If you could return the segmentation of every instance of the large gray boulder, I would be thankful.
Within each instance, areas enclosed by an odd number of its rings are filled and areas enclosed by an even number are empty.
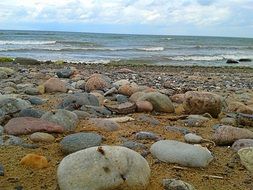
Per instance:
[[[174,163],[190,167],[206,167],[213,159],[213,157],[210,151],[205,148],[200,146],[196,146],[172,140],[162,140],[155,143],[151,146],[150,150],[153,156],[164,162],[170,163]]]
[[[100,147],[93,147],[82,150],[69,155],[64,158],[61,162],[58,168],[57,173],[57,177],[59,186],[61,190],[107,190],[111,189],[132,190],[143,190],[147,188],[149,181],[150,174],[150,170],[149,166],[147,162],[141,155],[134,151],[124,147],[116,146],[102,146]]]

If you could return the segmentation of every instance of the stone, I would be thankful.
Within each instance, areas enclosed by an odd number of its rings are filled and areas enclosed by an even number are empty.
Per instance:
[[[59,70],[56,72],[56,74],[58,77],[59,78],[70,78],[70,76],[74,73],[70,68],[67,68]]]
[[[138,91],[138,85],[135,83],[129,83],[131,84],[126,84],[119,87],[118,92],[120,94],[127,95],[125,96],[130,96],[136,92]]]
[[[6,134],[5,139],[4,145],[7,146],[20,146],[26,148],[38,148],[38,145],[34,144],[30,144],[25,142],[24,140],[19,137],[18,137],[11,135],[7,135]]]
[[[48,162],[46,157],[40,155],[34,154],[27,154],[26,156],[21,159],[20,164],[33,168],[38,169],[40,169],[48,167]]]
[[[140,114],[142,115],[139,115],[137,119],[140,121],[149,123],[150,124],[154,126],[161,124],[159,123],[161,122],[150,115]]]
[[[95,96],[99,102],[99,106],[102,106],[104,103],[104,99],[105,99],[103,95],[97,92],[91,92],[90,94]]]
[[[204,139],[200,136],[192,133],[187,133],[189,134],[185,134],[184,137],[185,142],[190,143],[194,143],[192,144],[198,143],[202,143],[200,142]]]
[[[40,65],[41,63],[41,62],[35,59],[29,58],[18,57],[16,58],[15,58],[14,62],[22,65]]]
[[[105,107],[93,106],[85,105],[80,108],[81,110],[86,112],[92,115],[99,117],[106,117],[112,115],[112,112]]]
[[[212,138],[214,142],[218,145],[232,145],[236,140],[243,139],[253,139],[253,132],[247,129],[233,127],[231,126],[222,125],[224,126],[221,126],[216,129],[214,134]]]
[[[188,183],[185,182],[181,180],[173,179],[163,179],[163,184],[164,190],[196,190],[193,186]]]
[[[124,102],[126,103],[118,104],[111,105],[109,104],[105,104],[105,107],[110,110],[110,111],[115,112],[119,114],[125,114],[134,113],[136,109],[136,104],[131,102]]]
[[[226,112],[232,112],[232,113],[234,112],[248,114],[253,114],[253,109],[240,102],[228,101],[227,103]]]
[[[72,112],[75,113],[78,117],[79,120],[86,119],[92,117],[92,115],[87,112],[78,110],[76,110]]]
[[[245,166],[246,169],[252,173],[253,173],[253,147],[246,147],[248,148],[243,148],[238,151],[238,154],[240,158],[242,165]]]
[[[119,94],[117,95],[116,96],[116,101],[119,103],[123,103],[128,102],[128,97],[124,95]]]
[[[171,96],[170,97],[171,101],[176,103],[181,104],[185,101],[185,94],[176,94]]]
[[[249,127],[253,127],[253,114],[247,114],[239,113],[236,118],[239,125],[241,125]]]
[[[0,70],[0,79],[7,79],[8,77],[7,73],[3,71]]]
[[[119,123],[123,123],[132,121],[136,120],[134,118],[127,116],[122,116],[124,117],[120,117],[106,118],[106,120],[108,120],[113,121]]]
[[[4,176],[4,168],[2,164],[0,162],[0,176]]]
[[[5,131],[7,134],[16,135],[30,134],[36,132],[41,132],[58,133],[62,133],[64,130],[65,129],[61,126],[56,124],[42,119],[29,117],[17,117],[19,118],[14,118],[10,120],[9,121],[4,127]]]
[[[102,137],[99,135],[95,133],[86,133],[80,132],[82,133],[77,133],[69,135],[65,137],[61,140],[60,145],[62,150],[65,154],[69,154],[80,150],[100,145],[102,141]]]
[[[97,118],[93,118],[95,119],[89,119],[90,122],[94,124],[97,129],[104,131],[115,131],[119,129],[120,125],[116,122],[112,120]]]
[[[118,92],[119,91],[115,88],[117,87],[112,87],[112,88],[105,92],[104,95],[105,96],[112,95]]]
[[[145,92],[139,91],[137,92],[136,92],[130,96],[129,100],[132,102],[137,102],[140,98],[146,94]]]
[[[99,147],[93,147],[83,150],[74,153],[67,156],[61,161],[57,171],[57,178],[59,186],[61,190],[77,189],[88,190],[104,190],[108,189],[135,190],[142,190],[146,189],[149,183],[150,174],[150,170],[149,166],[147,162],[141,155],[134,151],[124,147],[116,146],[103,146]]]
[[[16,72],[12,69],[7,67],[0,67],[0,71],[3,72],[4,72],[9,76],[15,73]]]
[[[54,136],[50,134],[41,132],[36,132],[32,134],[31,134],[29,138],[30,138],[31,141],[36,142],[54,142],[55,140]]]
[[[123,143],[121,146],[134,150],[146,149],[147,148],[144,144],[133,141],[123,138],[120,139],[124,142]]]
[[[236,151],[240,150],[240,149],[249,147],[253,147],[253,139],[238,139],[240,140],[236,140],[233,144],[231,148]]]
[[[199,115],[189,115],[185,121],[184,119],[184,122],[185,126],[190,127],[203,127],[205,123],[209,121],[209,118]]]
[[[51,78],[49,79],[43,84],[45,88],[45,92],[51,93],[52,92],[67,92],[67,90],[65,82],[64,82],[57,78]]]
[[[4,128],[0,125],[0,136],[2,136],[4,132]]]
[[[38,97],[34,96],[30,96],[27,100],[33,105],[41,105],[46,101]]]
[[[158,135],[152,132],[145,131],[141,131],[137,133],[136,134],[135,136],[137,140],[152,140],[156,141],[161,140],[163,139]]]
[[[63,127],[64,129],[64,131],[74,131],[76,127],[78,120],[78,118],[76,114],[70,111],[62,109],[57,109],[59,110],[54,110],[47,112],[46,113],[42,115],[41,119],[43,119],[50,122],[57,124]]]
[[[237,61],[242,62],[251,62],[252,60],[253,59],[246,58],[242,58]]]
[[[160,112],[173,113],[175,110],[173,105],[171,101],[168,96],[165,95],[157,92],[148,92],[150,93],[145,93],[143,96],[138,99],[138,101],[146,101],[150,102],[153,106],[153,109],[158,112]]]
[[[185,93],[185,99],[183,105],[185,112],[189,114],[201,114],[208,113],[212,115],[212,117],[213,117],[217,118],[221,111],[222,105],[221,97],[218,95],[208,92],[201,92],[193,91],[189,91]]]
[[[184,135],[190,133],[190,131],[186,128],[181,127],[177,126],[166,126],[165,129],[170,132],[184,134]]]
[[[153,156],[164,162],[168,163],[172,163],[179,164],[184,166],[193,167],[207,167],[208,164],[213,160],[213,156],[209,150],[205,148],[200,146],[196,146],[172,140],[162,140],[155,143],[151,146],[150,150]]]
[[[139,112],[152,112],[153,108],[152,102],[151,104],[149,101],[137,101],[136,104],[138,113]]]
[[[122,80],[119,80],[113,83],[113,87],[114,86],[118,89],[120,87],[125,85],[129,85],[130,83],[130,81],[125,79],[120,79]]]
[[[7,96],[0,95],[0,113],[2,113],[2,115],[13,114],[18,112],[23,109],[30,108],[31,106],[30,102],[24,100],[19,98],[15,98]]]
[[[45,111],[40,110],[32,108],[25,108],[27,109],[23,109],[19,112],[18,116],[21,117],[29,117],[40,118],[44,113],[45,115]]]
[[[38,88],[30,87],[29,87],[25,89],[25,93],[29,95],[40,95],[41,94]]]
[[[93,74],[87,81],[85,85],[85,90],[86,92],[90,92],[95,90],[99,90],[106,91],[106,90],[111,88],[112,87],[111,83],[111,79],[109,77],[99,74]]]
[[[76,94],[67,95],[67,96],[63,98],[62,102],[56,107],[59,109],[66,109],[72,111],[80,108],[84,105],[99,106],[99,101],[97,97],[92,94],[86,93],[74,93]]]
[[[221,124],[224,125],[237,126],[237,124],[236,119],[229,117],[224,117],[226,118],[222,118],[220,121]]]
[[[232,59],[227,59],[226,63],[229,64],[235,64],[240,63],[236,60]]]
[[[39,85],[37,88],[40,94],[44,94],[46,91],[45,86],[43,85]]]

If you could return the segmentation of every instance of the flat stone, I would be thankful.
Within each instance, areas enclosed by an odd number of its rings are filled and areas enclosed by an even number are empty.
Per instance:
[[[128,97],[124,95],[119,94],[117,95],[116,96],[116,101],[119,103],[123,103],[128,102]]]
[[[202,143],[200,142],[204,139],[200,136],[192,133],[187,133],[189,134],[184,135],[185,142],[190,143]]]
[[[6,139],[4,143],[1,145],[10,146],[20,146],[25,148],[29,148],[33,149],[34,148],[38,148],[38,145],[34,144],[30,144],[25,142],[24,140],[19,137],[18,137],[11,135],[6,135],[5,138]]]
[[[29,95],[40,95],[41,94],[39,90],[37,89],[39,88],[29,87],[27,89],[26,87],[25,93]]]
[[[240,140],[236,140],[233,144],[231,148],[236,151],[240,150],[240,149],[249,147],[253,147],[253,139],[238,139]]]
[[[10,120],[9,121],[4,127],[5,130],[7,134],[16,135],[30,134],[36,132],[41,132],[58,133],[62,133],[64,130],[65,129],[61,126],[43,119],[28,117],[17,117],[19,118],[14,118]]]
[[[220,121],[221,124],[225,125],[236,126],[237,124],[236,119],[229,117],[224,117],[226,118],[222,118]]]
[[[57,173],[57,179],[59,186],[61,190],[77,189],[88,190],[115,189],[128,190],[145,190],[149,183],[150,174],[150,170],[149,166],[147,162],[141,155],[134,151],[124,147],[116,146],[102,146],[100,147],[93,147],[83,150],[76,152],[65,157],[61,162],[58,168]]]
[[[138,99],[138,101],[146,101],[150,102],[153,106],[153,109],[158,112],[160,112],[173,113],[175,110],[173,105],[171,101],[168,96],[165,95],[157,92],[148,92],[150,93],[145,93],[143,96]]]
[[[45,111],[40,110],[32,108],[26,108],[28,109],[23,109],[19,112],[18,116],[19,114],[19,117],[29,117],[40,118],[44,113],[45,115]]]
[[[164,190],[196,190],[193,186],[188,183],[185,182],[180,180],[174,179],[163,179],[163,182]]]
[[[184,120],[185,125],[188,127],[203,127],[206,122],[209,121],[209,118],[201,116],[202,115],[189,115],[186,120]]]
[[[31,134],[29,138],[32,140],[30,141],[37,142],[54,142],[55,139],[53,135],[46,133],[41,132],[37,132],[32,134]]]
[[[252,173],[253,173],[253,147],[246,147],[248,148],[243,148],[238,151],[238,154],[240,158],[242,165],[244,165],[246,169]]]
[[[218,145],[232,145],[236,140],[243,139],[253,139],[253,132],[247,129],[233,127],[231,126],[222,125],[224,126],[221,126],[216,129],[214,134],[212,138],[214,142]]]
[[[136,92],[138,91],[138,85],[135,83],[129,83],[131,84],[126,84],[119,87],[118,92],[119,93],[123,95],[130,96]]]
[[[65,131],[74,131],[76,127],[78,120],[78,118],[76,114],[70,111],[62,109],[57,109],[59,110],[54,110],[46,113],[42,115],[41,119],[43,119],[59,125],[63,127]]]
[[[207,167],[208,164],[213,160],[213,156],[209,150],[205,148],[200,146],[196,146],[172,140],[163,140],[155,143],[151,146],[150,150],[153,156],[164,162],[169,163],[174,163],[190,167]]]
[[[46,102],[45,101],[45,100],[42,99],[34,96],[30,96],[27,100],[33,105],[41,105]]]
[[[122,116],[124,117],[120,117],[106,118],[106,120],[108,120],[113,121],[119,123],[124,123],[132,121],[136,120],[135,119],[131,117],[127,116]]]
[[[134,113],[136,109],[136,104],[131,102],[124,102],[126,103],[111,105],[107,104],[104,106],[110,110],[110,111],[115,112],[119,114],[125,114]]]
[[[75,113],[78,117],[79,120],[84,119],[86,119],[91,117],[93,116],[89,113],[84,111],[78,110],[74,110],[73,113]]]
[[[142,114],[138,116],[137,120],[144,122],[147,122],[154,126],[157,125],[161,124],[159,123],[161,122],[150,115],[149,115]]]
[[[137,140],[152,140],[156,141],[161,140],[163,139],[158,135],[152,132],[145,131],[141,131],[137,133],[136,134],[135,136]]]
[[[102,141],[102,137],[99,135],[95,133],[77,133],[69,135],[65,137],[64,137],[60,143],[62,151],[66,154],[68,154],[84,149],[100,145]]]
[[[83,106],[80,108],[81,110],[86,112],[92,115],[94,115],[98,117],[106,117],[112,115],[112,112],[105,107],[95,106],[84,105],[86,106]]]
[[[190,133],[190,131],[186,128],[175,126],[166,126],[165,128],[167,131],[179,133],[184,134],[184,135]]]
[[[97,129],[104,131],[115,131],[119,129],[120,125],[116,122],[111,120],[98,118],[93,118],[95,119],[89,119],[90,122],[94,124]]]

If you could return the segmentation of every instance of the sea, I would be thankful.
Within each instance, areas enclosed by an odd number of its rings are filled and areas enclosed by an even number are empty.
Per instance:
[[[242,59],[253,59],[253,38],[210,37],[194,36],[160,35],[143,35],[88,33],[78,32],[35,31],[0,30],[0,56],[13,57],[22,57],[33,58],[44,61],[54,61],[61,60],[69,62],[97,64],[117,63],[167,65],[176,65],[185,66],[189,65],[210,66],[226,66],[226,59],[233,59],[237,60]],[[248,66],[253,67],[253,62],[242,62],[232,66]]]

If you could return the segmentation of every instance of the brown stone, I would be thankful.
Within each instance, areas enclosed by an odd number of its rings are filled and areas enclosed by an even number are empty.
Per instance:
[[[145,96],[145,92],[139,91],[137,92],[136,92],[130,96],[129,100],[132,102],[137,102],[137,100],[143,96],[144,94]]]
[[[150,102],[146,101],[137,101],[136,104],[138,113],[139,112],[151,112],[153,110],[153,106]]]
[[[216,130],[213,136],[213,141],[218,145],[232,145],[236,140],[243,139],[253,139],[253,132],[247,129],[232,127],[233,126],[223,125],[225,126],[221,126],[217,129]]]
[[[26,156],[21,159],[20,164],[26,165],[27,166],[33,168],[39,169],[44,168],[48,166],[48,162],[46,158],[46,157],[35,154],[27,154]]]
[[[67,92],[66,84],[64,82],[57,78],[51,78],[44,83],[45,91],[46,92]]]
[[[237,101],[233,102],[233,101],[231,102],[227,102],[227,106],[226,111],[229,112],[236,112],[248,114],[253,114],[253,109],[248,106],[247,106],[240,102],[235,102]]]
[[[217,118],[221,111],[222,105],[221,97],[218,95],[212,93],[206,92],[189,91],[185,93],[185,99],[183,105],[184,108],[186,113],[191,114],[201,114],[208,113],[212,115],[213,117]]]
[[[40,132],[36,132],[31,135],[30,136],[31,141],[36,142],[54,142],[55,139],[53,135],[46,133]]]
[[[253,147],[253,139],[240,139],[236,141],[235,141],[232,146],[231,148],[236,151],[240,150],[240,149],[249,147]]]
[[[90,76],[85,85],[85,90],[88,92],[90,92],[94,90],[105,90],[111,88],[110,78],[100,74],[94,74]]]
[[[183,103],[185,99],[185,94],[176,94],[171,96],[170,97],[171,101],[179,104]]]
[[[13,135],[17,135],[30,134],[36,132],[62,133],[64,130],[64,128],[59,125],[56,124],[42,119],[30,117],[18,117],[10,120],[4,127],[5,130],[7,134]]]
[[[126,103],[112,105],[108,104],[104,106],[107,107],[110,111],[115,112],[121,114],[123,114],[134,113],[136,109],[136,104],[131,102],[124,102]]]
[[[138,85],[135,83],[130,83],[132,84],[128,84],[120,86],[118,90],[118,93],[128,96],[130,96],[134,93],[138,91]]]

